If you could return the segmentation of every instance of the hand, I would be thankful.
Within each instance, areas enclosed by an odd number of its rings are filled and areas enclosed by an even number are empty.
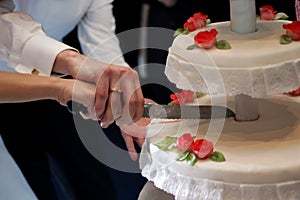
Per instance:
[[[146,136],[146,128],[149,123],[150,125],[151,119],[149,118],[141,118],[140,120],[133,124],[127,125],[128,124],[124,124],[120,125],[121,133],[125,142],[130,156],[132,160],[137,160],[137,154],[134,143],[135,141],[141,148]],[[145,99],[145,103],[150,104],[155,104],[157,103],[150,99]],[[118,119],[116,123],[118,124]]]
[[[96,71],[97,83],[96,98],[95,107],[97,114],[98,118],[101,119],[101,126],[105,128],[112,124],[116,120],[118,121],[117,125],[125,124],[129,124],[133,123],[137,121],[142,117],[143,109],[143,104],[144,100],[139,81],[139,78],[137,72],[128,67],[124,67],[113,65],[106,65],[103,71],[98,70],[98,75]]]
[[[126,144],[126,146],[128,150],[128,152],[132,160],[134,160],[134,161],[138,159],[138,156],[136,151],[134,142],[136,142],[141,148],[143,144],[146,136],[146,129],[147,125],[151,122],[151,119],[147,118],[142,118],[137,122],[135,123],[130,125],[124,124],[121,126],[120,127],[122,136]]]
[[[73,78],[84,81],[93,83],[97,85],[96,89],[95,106],[96,118],[101,121],[101,125],[104,129],[114,122],[114,120],[118,119],[118,124],[129,124],[137,121],[141,118],[143,111],[143,104],[144,100],[141,89],[137,72],[128,67],[114,65],[101,63],[88,58],[83,55],[71,50],[65,50],[58,55],[53,66],[53,71],[65,74],[71,74]]]
[[[96,85],[77,80],[73,79],[57,79],[61,82],[61,86],[57,96],[57,99],[59,103],[65,106],[67,105],[67,102],[71,100],[79,103],[83,105],[87,108],[87,113],[81,113],[82,117],[86,119],[92,119],[97,120],[97,119],[94,107],[95,107],[95,97]]]

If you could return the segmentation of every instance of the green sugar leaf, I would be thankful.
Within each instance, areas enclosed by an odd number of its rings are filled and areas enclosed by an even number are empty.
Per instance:
[[[192,50],[196,48],[197,46],[194,44],[189,46],[188,45],[187,50]]]
[[[197,162],[197,157],[194,153],[190,153],[187,157],[186,159],[188,164],[192,166]]]
[[[231,45],[229,44],[230,43],[225,40],[220,40],[218,41],[217,42],[216,47],[219,49],[223,50],[230,49],[231,49]]]
[[[197,92],[195,92],[194,95],[195,98],[199,98],[205,96],[205,93]]]
[[[176,30],[173,36],[174,37],[175,37],[181,34],[183,34],[181,33],[185,30],[183,28],[180,28],[176,29]]]
[[[280,38],[280,44],[288,44],[292,42],[292,38],[286,35],[281,35]]]
[[[290,17],[286,14],[282,12],[280,12],[276,14],[275,17],[276,20],[285,20],[289,18]]]
[[[155,143],[154,145],[158,147],[160,149],[166,151],[170,150],[174,147],[177,140],[177,137],[165,136],[167,137],[163,138]]]
[[[187,27],[182,33],[182,34],[186,34],[185,35],[189,33],[189,29]]]
[[[188,28],[184,29],[185,28],[178,28],[177,30],[176,28],[175,34],[174,32],[173,37],[175,37],[181,34],[185,34],[185,35],[189,33],[189,32]]]
[[[221,152],[216,151],[210,154],[210,158],[212,161],[219,162],[224,162],[225,161],[225,157],[224,156]]]
[[[184,160],[189,156],[190,152],[186,151],[182,151],[184,152],[181,152],[177,155],[176,160],[179,161],[183,161]]]
[[[208,17],[206,20],[206,24],[210,24],[211,22],[211,21]]]

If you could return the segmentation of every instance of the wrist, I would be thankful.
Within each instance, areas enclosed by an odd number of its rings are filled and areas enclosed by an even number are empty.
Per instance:
[[[53,67],[53,71],[58,73],[65,74],[69,74],[74,78],[76,78],[78,73],[78,71],[83,61],[83,55],[75,51],[68,49],[69,50],[65,50],[59,53],[56,58]]]
[[[74,80],[70,79],[56,78],[57,79],[53,85],[53,93],[52,93],[55,100],[59,102],[60,104],[65,105],[68,103],[66,102],[72,99],[72,95],[74,84]],[[53,78],[55,78],[54,76]]]

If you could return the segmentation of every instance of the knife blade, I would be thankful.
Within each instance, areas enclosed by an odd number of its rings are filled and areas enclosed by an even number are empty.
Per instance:
[[[222,106],[210,105],[188,106],[161,105],[157,104],[144,104],[144,108],[143,117],[162,119],[209,119],[222,118],[235,117],[235,113],[227,107]],[[76,114],[80,112],[87,113],[87,108],[81,104],[70,100],[67,104],[68,109],[72,114]]]
[[[145,104],[144,106],[144,110],[143,117],[155,118],[162,119],[209,119],[222,118],[235,117],[235,113],[233,111],[226,107],[213,105],[209,105],[187,106],[179,106],[169,105],[149,104]]]

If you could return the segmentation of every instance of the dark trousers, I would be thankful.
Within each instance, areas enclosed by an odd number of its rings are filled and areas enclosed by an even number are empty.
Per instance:
[[[0,104],[1,116],[1,124],[0,131],[7,148],[21,169],[25,177],[40,200],[71,199],[99,199],[104,200],[123,199],[127,200],[137,199],[139,193],[146,181],[139,172],[138,162],[131,161],[126,151],[113,151],[115,150],[126,149],[118,127],[113,125],[105,130],[101,129],[98,122],[82,119],[79,115],[75,117],[68,112],[66,108],[51,100],[43,100],[34,102],[18,104]],[[125,165],[130,170],[123,170]]]

